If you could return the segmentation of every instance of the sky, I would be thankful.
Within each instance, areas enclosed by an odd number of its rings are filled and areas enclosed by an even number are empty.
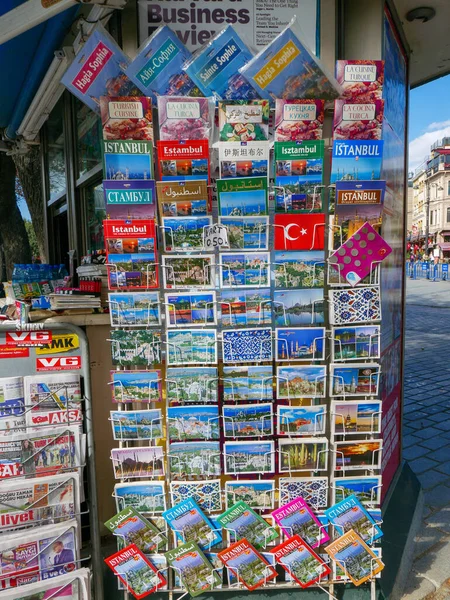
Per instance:
[[[447,99],[450,95],[450,75],[448,75],[412,90],[410,94],[409,121],[409,171],[413,171],[419,165],[429,153],[431,145],[437,140],[450,135],[450,111]]]

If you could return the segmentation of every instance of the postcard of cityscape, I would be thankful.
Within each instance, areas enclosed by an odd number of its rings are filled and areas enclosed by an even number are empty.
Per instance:
[[[264,216],[268,215],[267,190],[263,189],[256,189],[245,191],[219,191],[218,197],[219,205],[219,217],[251,217]]]
[[[362,504],[371,505],[376,505],[380,503],[381,497],[381,476],[357,476],[353,477],[349,477],[335,478],[332,483],[332,488],[334,492],[334,504],[343,500],[349,496],[355,495]]]
[[[161,375],[161,370],[149,370],[147,371],[111,371],[111,386],[113,394],[113,402],[127,403],[138,402],[144,403],[157,402],[161,401],[162,396]]]
[[[110,418],[112,426],[114,440],[122,441],[135,440],[139,439],[154,440],[161,438],[163,434],[162,429],[162,416],[160,408],[151,410],[131,411],[110,411]]]
[[[219,410],[217,405],[212,406],[196,405],[191,405],[187,406],[175,406],[167,408],[168,431],[169,441],[180,440],[184,441],[197,440],[206,440],[219,439]]]
[[[325,397],[326,366],[307,366],[300,365],[296,366],[277,366],[277,397],[280,399],[285,399],[318,398]]]
[[[279,439],[279,452],[280,456],[279,469],[280,472],[302,471],[316,471],[327,470],[328,458],[328,438],[306,438],[294,441]]]
[[[305,289],[301,290],[274,291],[274,303],[275,325],[280,326],[290,326],[320,324],[324,323],[324,293],[323,289]]]
[[[216,367],[202,367],[172,368],[168,367],[166,371],[166,393],[168,402],[181,402],[185,404],[195,404],[200,402],[211,403],[217,402],[218,386],[218,371]]]
[[[141,154],[104,153],[104,175],[106,180],[148,180],[152,179],[153,168],[152,156],[146,153]]]
[[[263,216],[261,217],[220,217],[219,223],[227,228],[229,246],[230,250],[242,249],[249,250],[268,250],[269,216]]]
[[[208,364],[217,364],[217,331],[214,329],[207,329],[191,330],[188,329],[184,330],[167,330],[167,363],[169,366],[174,365],[182,365],[199,363]]]
[[[380,433],[381,423],[381,414],[382,410],[380,401],[347,401],[343,402],[331,402],[331,411],[333,435],[341,434]]]
[[[191,255],[184,257],[162,255],[162,267],[164,282],[164,287],[168,289],[177,288],[208,287],[209,288],[213,287],[215,266],[215,257],[211,255]]]
[[[208,293],[165,293],[165,300],[166,323],[168,327],[199,326],[212,325],[216,324],[216,292],[210,292]]]
[[[114,488],[114,496],[116,500],[117,508],[118,512],[129,506],[141,513],[160,513],[166,510],[166,502],[164,482],[155,481],[157,482],[145,481],[147,482],[137,482],[116,484]]]
[[[139,447],[114,449],[110,450],[116,480],[130,477],[135,478],[150,478],[164,475],[164,455],[162,447],[156,446]]]
[[[275,445],[273,441],[263,442],[240,442],[230,441],[224,443],[223,450],[225,461],[225,474],[254,473],[273,473],[275,470]]]
[[[261,325],[271,325],[272,321],[272,315],[270,289],[258,289],[256,290],[222,290],[220,298],[221,302],[221,323],[223,327]]]
[[[223,406],[223,431],[225,437],[255,437],[273,435],[273,419],[272,404],[241,404],[236,406]]]
[[[205,476],[221,476],[220,462],[221,454],[219,442],[178,442],[169,444],[169,461],[171,476],[183,478],[190,475]]]
[[[323,288],[324,284],[325,262],[324,251],[291,251],[287,252],[275,251],[274,258],[275,288]]]
[[[339,470],[344,472],[348,470],[364,470],[377,469],[381,468],[382,448],[383,440],[379,439],[377,440],[342,442],[335,442],[335,446],[336,454],[334,454],[334,470]]]
[[[330,364],[330,396],[374,396],[378,394],[379,375],[380,367],[378,364],[360,363],[346,366]]]
[[[237,481],[227,481],[225,484],[225,489],[227,508],[233,507],[237,502],[242,501],[252,508],[257,509],[273,509],[275,505],[275,480],[239,480]]]
[[[313,435],[325,433],[326,422],[327,406],[323,405],[301,406],[277,406],[277,431],[278,435]]]
[[[236,286],[251,287],[266,287],[270,285],[270,253],[251,253],[243,252],[239,254],[230,254],[220,253],[219,259],[221,278],[221,287],[228,288]]]
[[[324,360],[325,336],[325,328],[321,327],[298,327],[294,328],[275,328],[275,337],[276,361],[290,361]]]
[[[163,231],[164,247],[166,252],[195,250],[199,251],[204,249],[204,228],[212,225],[212,217],[208,216],[197,217],[175,217],[171,218],[167,217],[162,217],[162,227]]]
[[[273,375],[272,366],[223,366],[223,389],[224,401],[244,401],[257,400],[262,401],[273,400]]]
[[[374,358],[375,359],[380,357],[380,325],[374,325],[371,326],[336,327],[332,329],[332,361],[338,361]]]
[[[108,294],[108,300],[110,311],[111,327],[118,327],[125,326],[130,327],[143,327],[160,325],[159,294],[156,292],[151,293],[141,292],[137,293],[129,292],[125,292],[118,294]]]

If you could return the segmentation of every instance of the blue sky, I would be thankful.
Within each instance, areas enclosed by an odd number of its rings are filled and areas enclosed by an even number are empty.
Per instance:
[[[450,112],[447,99],[450,95],[450,75],[436,80],[430,83],[411,90],[410,97],[409,130],[409,171],[413,170],[420,165],[425,157],[429,153],[430,147],[436,140],[446,136],[450,136]]]

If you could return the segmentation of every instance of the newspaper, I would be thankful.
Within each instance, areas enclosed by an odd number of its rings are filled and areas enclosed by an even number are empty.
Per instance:
[[[2,592],[2,600],[90,600],[90,572],[88,568],[83,568],[64,575],[60,575],[45,581],[40,581],[22,586],[18,589],[12,588]]]
[[[26,409],[25,414],[28,431],[38,431],[40,427],[57,425],[65,423],[81,422],[82,418],[81,403],[82,398],[80,376],[73,373],[47,374],[43,373],[36,375],[24,377],[24,392]]]
[[[9,436],[20,431],[25,431],[24,396],[23,382],[22,377],[9,377],[0,379],[0,437]]]

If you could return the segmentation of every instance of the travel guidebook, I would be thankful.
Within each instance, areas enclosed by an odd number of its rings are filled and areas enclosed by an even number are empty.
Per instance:
[[[174,532],[177,539],[183,543],[195,541],[202,550],[209,549],[222,541],[221,531],[216,529],[197,504],[194,499],[189,498],[167,510],[162,515]]]
[[[241,177],[233,179],[218,179],[217,183],[218,203],[219,217],[236,217],[253,218],[268,215],[268,186],[266,177]]]
[[[205,216],[211,212],[211,207],[206,180],[192,180],[190,181],[172,181],[156,182],[159,210],[161,218],[166,217]]]
[[[180,141],[157,141],[158,168],[160,181],[178,181],[201,180],[209,181],[209,144],[208,140],[184,140]]]
[[[217,587],[221,584],[221,580],[215,569],[195,542],[191,541],[184,544],[165,553],[167,562],[181,579],[182,585],[193,598]]]
[[[350,140],[378,140],[382,139],[382,131],[384,108],[384,100],[377,100],[372,103],[347,102],[346,100],[336,100],[333,125],[333,135],[334,139]]]
[[[155,182],[151,179],[127,179],[125,180],[103,181],[103,186],[105,201],[105,207],[107,219],[131,221],[135,220],[154,219],[156,212],[156,203]],[[111,155],[114,156],[122,156],[120,155]]]
[[[330,522],[333,526],[337,535],[342,535],[351,529],[361,537],[366,543],[371,544],[383,535],[382,531],[355,495],[351,495],[340,502],[332,506],[324,511]]]
[[[362,60],[338,60],[336,63],[336,78],[338,82],[342,87],[342,96],[346,101],[353,102],[373,102],[382,98],[384,78],[384,61]]]
[[[247,100],[219,101],[218,105],[219,125],[219,140],[225,142],[243,142],[265,140],[269,140],[269,116],[270,110],[269,101],[265,99],[263,100]]]
[[[335,140],[333,143],[331,176],[331,184],[341,180],[380,180],[383,154],[383,140],[353,141]]]
[[[335,560],[345,573],[357,587],[378,573],[384,568],[384,564],[354,530],[350,530],[327,546],[325,549],[334,562]]]
[[[164,141],[197,140],[205,140],[212,139],[212,135],[214,124],[214,120],[215,102],[213,98],[192,98],[180,96],[158,96],[157,101],[158,105],[159,139]]]
[[[138,182],[138,183],[154,179],[153,172],[153,144],[150,142],[126,140],[104,140],[102,145],[103,157],[103,171],[105,180],[122,181],[130,183]]]
[[[125,508],[130,506],[140,513],[145,514],[149,514],[162,513],[166,508],[166,500],[164,482],[156,481],[139,482],[121,483],[115,485],[113,497],[115,497],[117,509],[120,512]]]
[[[120,580],[128,591],[138,600],[154,592],[168,583],[160,572],[155,567],[144,555],[135,544],[131,544],[105,559],[105,562]]]
[[[269,162],[270,144],[268,141],[256,142],[218,142],[217,145],[219,152],[219,167],[220,179],[227,179],[255,177],[263,177],[268,179],[269,175]]]
[[[288,537],[298,534],[311,548],[316,548],[330,539],[327,533],[321,526],[320,522],[309,507],[305,500],[299,497],[273,511],[272,514],[277,523]]]
[[[100,108],[104,140],[147,140],[151,142],[154,140],[152,121],[152,107],[151,98],[146,97],[122,96],[116,97],[104,96],[100,98]]]
[[[275,116],[274,137],[275,141],[282,142],[291,141],[314,140],[322,139],[322,135],[324,118],[324,100],[293,99],[289,100],[275,98]]]
[[[323,179],[324,140],[317,140],[315,141],[279,142],[274,142],[275,180],[275,185],[294,192],[298,190],[298,186],[306,184],[312,187],[322,185]]]
[[[325,563],[305,542],[300,535],[296,534],[271,550],[277,561],[286,571],[302,588],[306,588],[313,584],[321,581],[327,578],[331,571]]]
[[[134,508],[129,506],[125,508],[113,517],[104,523],[105,527],[118,538],[119,550],[130,544],[134,544],[145,554],[157,551],[165,547],[167,540],[165,536],[149,521],[144,517]]]
[[[25,430],[26,417],[25,413],[24,386],[22,377],[5,377],[0,379],[0,437],[10,435]]]
[[[277,531],[272,527],[268,523],[243,501],[239,501],[221,515],[216,518],[222,527],[230,532],[232,539],[238,540],[245,537],[251,544],[257,548],[264,548],[279,536]]]
[[[269,563],[253,546],[248,540],[244,538],[236,542],[227,548],[218,553],[219,558],[224,564],[250,592],[272,580],[276,579],[277,575],[276,571]]]

